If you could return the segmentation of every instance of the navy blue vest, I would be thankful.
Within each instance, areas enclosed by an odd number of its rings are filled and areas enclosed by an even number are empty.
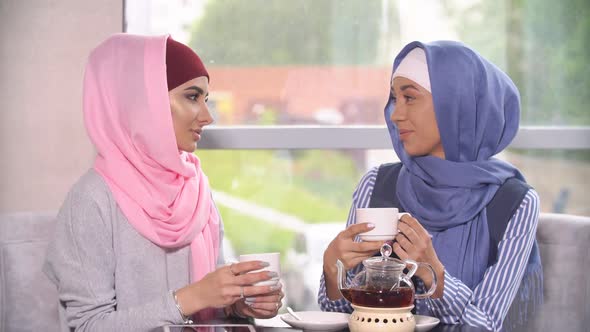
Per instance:
[[[493,265],[497,259],[498,244],[502,239],[508,223],[520,205],[526,194],[531,188],[528,184],[516,178],[510,178],[500,187],[491,201],[486,208],[490,238],[490,250],[488,258],[488,267]],[[538,246],[535,240],[520,287],[506,317],[503,330],[514,331],[523,328],[542,302],[542,269]],[[396,207],[401,211],[405,211],[399,201],[396,193],[397,179],[402,166],[402,163],[389,163],[380,166],[368,207]]]

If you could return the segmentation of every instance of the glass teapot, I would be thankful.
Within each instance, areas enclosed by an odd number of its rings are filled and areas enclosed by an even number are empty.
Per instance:
[[[349,285],[347,285],[346,274],[343,263],[337,259],[338,277],[338,287],[343,296],[351,303],[360,306],[368,307],[391,308],[399,308],[413,306],[414,298],[419,299],[427,298],[432,295],[436,289],[437,280],[436,275],[432,267],[426,263],[418,263],[410,259],[402,260],[389,257],[384,255],[365,259],[362,263],[365,269],[354,277]],[[424,266],[430,270],[433,280],[431,287],[425,294],[416,294],[411,278],[417,270],[419,266]],[[410,270],[405,274],[403,273],[406,266]]]

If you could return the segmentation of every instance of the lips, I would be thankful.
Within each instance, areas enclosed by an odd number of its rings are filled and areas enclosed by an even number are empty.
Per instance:
[[[407,138],[413,131],[405,129],[399,129],[399,135],[401,140],[403,140]]]
[[[201,139],[202,129],[192,129],[190,130],[193,136],[193,138],[195,141],[199,141]]]

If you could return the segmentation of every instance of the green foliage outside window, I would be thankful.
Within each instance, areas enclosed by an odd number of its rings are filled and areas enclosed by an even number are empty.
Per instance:
[[[253,150],[239,151],[197,150],[196,154],[200,158],[204,172],[208,177],[213,190],[223,192],[247,201],[298,218],[305,223],[332,222],[344,223],[350,206],[352,191],[358,180],[359,175],[349,156],[340,152],[330,151],[258,151]],[[293,246],[294,232],[248,216],[247,211],[240,211],[224,206],[218,202],[217,206],[223,218],[227,236],[238,254],[244,253],[284,251]]]
[[[379,50],[379,38],[382,14],[382,2],[378,0],[316,0],[312,1],[302,0],[217,0],[207,2],[202,19],[196,22],[192,29],[190,45],[199,51],[205,59],[214,59],[216,65],[254,66],[259,65],[332,65],[373,64]],[[397,25],[392,25],[390,34],[398,37]],[[392,5],[391,12],[396,8]]]
[[[502,1],[486,0],[478,1],[468,8],[460,8],[455,0],[445,0],[448,14],[454,18],[455,26],[462,40],[476,49],[507,71],[518,87],[522,96],[522,123],[526,125],[590,125],[590,112],[586,103],[590,98],[590,68],[588,61],[590,54],[590,2],[585,0],[567,0],[563,1],[539,0],[506,0]]]

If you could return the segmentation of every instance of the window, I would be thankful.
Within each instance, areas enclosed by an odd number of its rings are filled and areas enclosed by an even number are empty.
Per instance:
[[[579,0],[557,2],[546,0],[418,0],[414,1],[300,0],[208,0],[181,1],[159,0],[126,0],[126,28],[130,33],[157,34],[170,33],[176,39],[189,44],[203,59],[212,77],[210,101],[217,123],[207,130],[197,152],[210,179],[227,228],[227,237],[236,253],[278,250],[282,252],[286,289],[305,289],[304,295],[286,294],[290,306],[301,309],[314,307],[323,249],[344,224],[354,186],[366,170],[383,162],[396,160],[383,120],[383,108],[387,98],[392,59],[402,46],[413,40],[427,41],[441,39],[460,40],[475,48],[509,74],[518,86],[522,96],[521,130],[510,148],[499,156],[518,166],[542,198],[542,211],[590,215],[584,189],[590,174],[590,115],[585,102],[590,99],[589,32],[590,2]],[[295,277],[302,264],[309,267],[304,278]],[[249,234],[244,224],[256,225],[257,234]]]

